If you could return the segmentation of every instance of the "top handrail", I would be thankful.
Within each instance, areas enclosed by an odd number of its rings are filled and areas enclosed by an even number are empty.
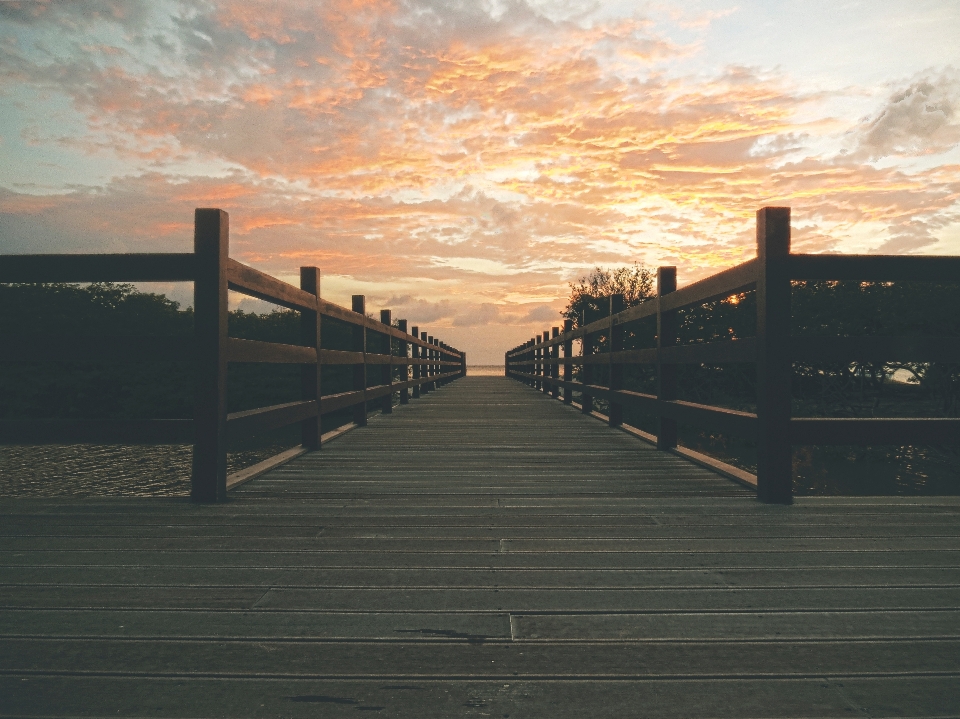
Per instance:
[[[786,259],[786,271],[790,280],[860,281],[865,282],[920,281],[941,282],[955,281],[960,275],[960,257],[931,255],[919,256],[879,255],[806,254],[792,253]],[[619,325],[654,316],[660,311],[677,310],[735,295],[755,288],[758,269],[756,259],[752,259],[686,286],[660,298],[652,297],[634,306],[550,338],[539,343],[541,350],[572,340],[581,339],[584,335],[608,330],[612,325]],[[507,356],[512,357],[528,351],[528,347],[521,345],[507,352]]]

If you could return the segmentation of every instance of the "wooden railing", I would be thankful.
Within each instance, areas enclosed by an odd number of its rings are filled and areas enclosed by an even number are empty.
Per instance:
[[[356,294],[349,310],[320,298],[320,271],[314,267],[301,267],[299,288],[229,258],[228,213],[218,209],[197,209],[195,215],[194,253],[90,255],[9,255],[0,257],[0,283],[193,281],[194,289],[194,337],[124,336],[31,336],[3,338],[0,362],[72,361],[77,362],[193,362],[197,373],[194,419],[52,420],[2,420],[0,434],[6,442],[145,444],[193,443],[192,499],[204,502],[224,501],[228,489],[239,480],[226,474],[227,443],[298,423],[302,426],[302,451],[318,449],[323,441],[320,416],[353,407],[353,426],[365,426],[368,402],[380,399],[382,412],[391,413],[393,394],[399,392],[401,405],[466,373],[466,355],[416,327],[408,334],[405,319],[392,326],[390,310],[382,310],[379,322],[366,316],[364,297]],[[301,364],[301,400],[227,414],[227,366],[230,362]],[[240,339],[227,336],[228,288],[300,312],[302,346]],[[321,348],[320,342],[324,316],[352,326],[352,352]],[[321,369],[323,365],[353,365],[352,391],[321,395]],[[400,354],[368,352],[368,332],[397,340]],[[380,366],[380,383],[368,387],[368,367]],[[406,380],[395,381],[395,366]]]
[[[677,290],[675,267],[661,267],[657,274],[657,297],[625,310],[614,296],[609,316],[575,329],[567,319],[562,333],[557,327],[505,353],[505,373],[559,399],[571,404],[574,389],[582,394],[581,412],[592,413],[594,397],[608,401],[610,425],[623,425],[623,406],[630,405],[658,419],[657,435],[634,431],[657,443],[657,448],[694,457],[730,476],[755,485],[760,500],[788,504],[792,498],[792,445],[938,444],[960,442],[960,418],[793,418],[790,412],[793,361],[836,362],[960,362],[960,337],[791,337],[791,280],[831,280],[873,282],[915,281],[960,282],[960,256],[890,256],[790,254],[790,209],[766,206],[757,212],[757,258]],[[678,400],[677,369],[678,364],[756,363],[756,414]],[[678,344],[677,311],[749,291],[756,290],[756,337],[694,344]],[[694,452],[677,449],[677,421],[757,442],[757,472],[755,476]],[[624,350],[618,345],[628,324],[647,318],[656,318],[656,348]],[[622,389],[623,366],[636,363],[656,367],[657,394],[646,394]],[[592,382],[591,368],[607,364],[610,378],[606,387]],[[599,334],[612,338],[607,352],[594,352],[593,343]],[[573,356],[573,340],[581,340],[581,356]],[[581,382],[573,381],[573,366],[581,367]]]

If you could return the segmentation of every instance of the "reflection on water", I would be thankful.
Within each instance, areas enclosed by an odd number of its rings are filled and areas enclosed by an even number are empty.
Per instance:
[[[960,495],[960,446],[795,446],[793,450],[793,481],[795,494],[799,496],[837,495],[852,496],[925,496]],[[727,436],[694,430],[681,426],[679,444],[750,472],[756,473],[756,449],[755,444]]]
[[[132,446],[102,445],[0,445],[0,496],[40,497],[131,496],[189,496],[192,456],[192,445]],[[228,454],[227,469],[228,474],[252,465],[286,449],[291,445],[276,443]]]

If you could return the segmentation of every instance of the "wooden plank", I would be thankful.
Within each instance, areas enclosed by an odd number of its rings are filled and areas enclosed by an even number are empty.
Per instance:
[[[312,347],[266,342],[234,338],[227,338],[225,347],[228,362],[251,363],[311,364],[316,364],[317,359],[316,350]]]
[[[789,257],[789,279],[802,280],[836,280],[881,282],[896,281],[918,281],[955,282],[960,275],[960,257],[950,256],[869,255],[809,254],[794,254]]]
[[[316,311],[317,307],[317,301],[315,296],[299,288],[239,262],[232,258],[228,260],[226,269],[229,289],[273,303],[290,309]]]
[[[565,677],[497,675],[435,675],[407,669],[377,677],[334,677],[259,674],[215,675],[90,676],[42,675],[27,678],[11,675],[0,678],[0,690],[12,715],[66,716],[101,715],[137,716],[145,706],[164,716],[245,716],[253,706],[266,716],[356,716],[356,710],[430,719],[469,715],[475,708],[492,716],[540,715],[560,719],[577,719],[595,715],[599,707],[613,716],[634,716],[636,706],[659,708],[656,716],[670,719],[715,715],[703,709],[722,703],[731,716],[759,716],[771,718],[848,716],[852,704],[866,716],[906,716],[900,706],[908,705],[910,717],[952,717],[960,694],[956,676],[897,675],[805,675],[734,676],[610,677],[582,675]]]
[[[0,283],[117,282],[148,282],[191,281],[195,279],[195,256],[191,253],[130,253],[126,254],[64,254],[4,255],[0,267]]]
[[[11,336],[7,335],[0,347],[0,362],[36,363],[45,362],[112,363],[173,362],[195,362],[194,338],[190,336],[168,336],[146,335],[127,336],[81,335],[33,335]]]
[[[231,413],[227,415],[227,427],[228,435],[233,439],[241,438],[263,433],[289,425],[317,415],[318,410],[316,401],[296,401],[245,411]],[[321,403],[327,402],[325,397]]]
[[[490,637],[474,637],[472,650],[464,651],[465,641],[419,642],[417,636],[389,643],[329,642],[321,652],[315,642],[268,642],[244,640],[230,642],[100,638],[64,639],[54,644],[12,637],[0,645],[0,672],[103,672],[150,676],[199,674],[213,667],[222,676],[255,676],[267,673],[272,665],[286,670],[282,673],[307,678],[358,677],[384,678],[383,666],[414,666],[420,675],[489,677],[522,676],[637,678],[675,678],[688,675],[691,656],[697,657],[702,675],[727,678],[757,676],[831,676],[918,673],[955,673],[960,643],[957,639],[859,642],[752,642],[652,642],[642,645],[617,643],[595,648],[561,643],[520,645],[509,641],[490,641]]]
[[[192,419],[122,419],[112,420],[90,419],[0,419],[0,444],[74,444],[78,443],[131,445],[144,444],[191,444],[194,440],[194,424]]]

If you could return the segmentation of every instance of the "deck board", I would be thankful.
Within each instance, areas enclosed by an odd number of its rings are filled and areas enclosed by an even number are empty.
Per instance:
[[[369,421],[369,425],[237,488],[226,505],[202,506],[174,499],[0,499],[0,716],[356,716],[358,711],[385,717],[719,717],[960,716],[960,499],[948,497],[800,498],[790,507],[763,505],[739,485],[614,429],[508,379],[468,377]]]

